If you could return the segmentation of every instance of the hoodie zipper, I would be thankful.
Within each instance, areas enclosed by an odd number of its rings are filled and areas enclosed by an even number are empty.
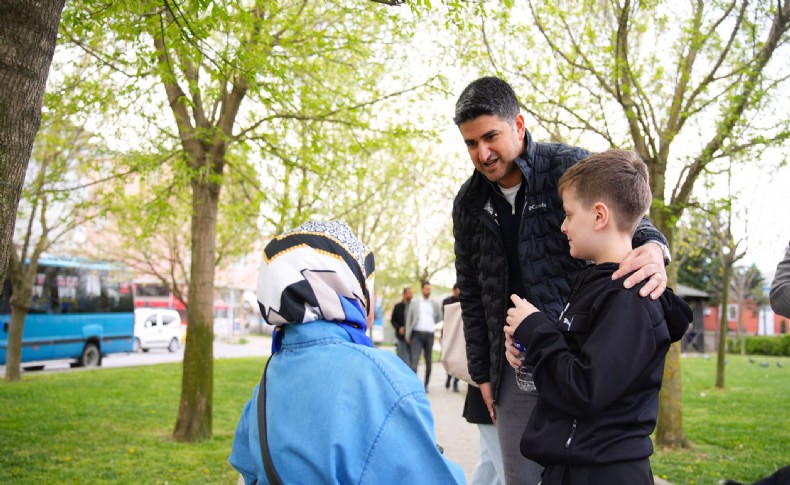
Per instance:
[[[570,435],[567,440],[565,444],[565,449],[568,450],[571,444],[575,434],[577,426],[577,420],[574,418],[572,425],[572,429]]]

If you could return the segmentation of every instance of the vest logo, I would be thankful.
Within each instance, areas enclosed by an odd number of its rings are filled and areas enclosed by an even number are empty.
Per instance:
[[[544,202],[537,204],[532,204],[528,206],[528,211],[532,211],[536,209],[545,209],[547,206],[548,205]]]
[[[563,320],[563,324],[567,325],[567,331],[570,331],[572,323],[574,319],[574,317],[571,317],[570,321],[566,316]]]

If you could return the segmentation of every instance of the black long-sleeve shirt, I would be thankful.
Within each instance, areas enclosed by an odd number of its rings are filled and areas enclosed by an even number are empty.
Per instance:
[[[520,324],[514,336],[527,347],[526,362],[534,367],[534,377],[538,392],[538,402],[522,438],[520,448],[525,456],[543,464],[592,465],[647,458],[653,451],[650,435],[655,427],[666,353],[671,343],[681,337],[692,317],[691,309],[669,289],[656,301],[638,294],[642,284],[627,290],[623,286],[624,278],[612,281],[611,276],[618,264],[608,263],[588,267],[580,273],[559,321],[553,321],[541,312],[533,313]]]

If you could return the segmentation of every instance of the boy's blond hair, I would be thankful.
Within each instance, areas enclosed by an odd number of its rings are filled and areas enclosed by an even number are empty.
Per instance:
[[[558,191],[561,197],[565,189],[573,187],[580,202],[588,207],[599,201],[604,203],[610,208],[612,216],[618,230],[632,235],[641,219],[649,209],[652,199],[647,166],[635,152],[625,150],[611,149],[583,159],[567,170],[559,180]]]

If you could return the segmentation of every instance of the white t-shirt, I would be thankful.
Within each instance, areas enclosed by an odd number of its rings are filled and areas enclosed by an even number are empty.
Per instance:
[[[499,187],[502,193],[511,206],[515,209],[515,201],[517,193],[520,188],[522,183],[519,183],[513,187],[507,188]]]
[[[435,322],[432,301],[421,298],[418,303],[419,304],[418,311],[418,318],[413,331],[429,332],[433,332],[435,328]]]

